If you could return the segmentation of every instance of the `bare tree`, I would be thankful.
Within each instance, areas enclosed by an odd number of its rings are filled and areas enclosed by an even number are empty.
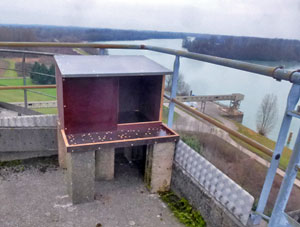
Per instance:
[[[275,125],[277,118],[278,114],[277,105],[277,96],[273,94],[266,94],[263,99],[257,113],[256,124],[258,133],[265,136],[266,135],[270,132],[271,132]]]
[[[184,96],[185,96],[189,95],[190,91],[190,86],[185,81],[184,76],[183,74],[179,74],[177,85],[177,95]],[[172,76],[170,75],[166,77],[165,86],[165,90],[167,91],[171,91],[172,85]]]

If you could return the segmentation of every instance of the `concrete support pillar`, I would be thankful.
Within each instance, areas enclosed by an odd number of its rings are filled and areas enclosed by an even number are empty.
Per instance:
[[[124,156],[130,164],[132,163],[133,149],[132,147],[125,147],[124,150]]]
[[[96,180],[112,180],[114,177],[114,168],[115,156],[115,152],[114,148],[105,148],[107,149],[102,149],[98,151],[96,151],[96,163],[95,170]]]
[[[72,200],[73,204],[77,204],[81,203],[90,202],[94,200],[94,196],[95,166],[95,151],[88,151],[90,152],[66,153],[67,178],[68,192]]]
[[[170,142],[168,143],[160,143],[153,145],[148,145],[147,150],[146,164],[145,179],[147,186],[152,193],[167,191],[170,189],[171,178],[172,170],[173,159],[175,148],[175,142]]]
[[[60,167],[65,169],[67,168],[66,163],[66,155],[67,151],[62,135],[61,131],[59,127],[59,123],[57,129],[58,148],[58,155],[59,165]]]

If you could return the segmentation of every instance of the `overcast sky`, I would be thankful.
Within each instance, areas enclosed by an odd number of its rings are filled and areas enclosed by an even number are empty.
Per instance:
[[[300,39],[300,0],[105,0],[12,0],[0,0],[0,23],[9,24],[32,24],[55,25],[66,25],[90,27],[150,30],[188,32],[220,34],[268,37],[289,38]]]

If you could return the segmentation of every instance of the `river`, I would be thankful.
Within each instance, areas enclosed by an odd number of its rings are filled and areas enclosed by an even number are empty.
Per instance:
[[[278,115],[278,119],[274,128],[268,135],[269,138],[276,140],[284,113],[287,96],[291,86],[291,83],[284,81],[279,82],[271,78],[260,75],[220,66],[189,59],[181,58],[180,63],[180,71],[184,76],[185,80],[190,86],[194,94],[201,95],[216,95],[236,93],[241,93],[245,95],[245,99],[242,101],[240,109],[244,114],[243,124],[251,129],[256,130],[256,114],[262,99],[267,93],[274,93],[277,97]],[[145,50],[127,50],[109,49],[109,55],[144,55],[170,69],[173,69],[174,56]],[[105,43],[138,44],[150,45],[181,50],[185,50],[181,45],[183,40],[179,39],[149,39],[151,40],[139,41],[110,41]],[[300,68],[300,62],[259,62],[257,61],[253,63],[271,66],[277,66],[282,65],[291,70]],[[294,144],[300,124],[299,119],[293,119],[290,131],[294,133],[290,147]]]

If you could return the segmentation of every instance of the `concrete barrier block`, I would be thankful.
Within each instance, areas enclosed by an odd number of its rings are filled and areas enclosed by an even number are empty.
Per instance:
[[[95,173],[95,154],[94,150],[89,152],[67,153],[66,158],[67,170],[66,177],[68,188],[68,193],[71,199],[73,204],[77,204],[94,201],[94,197],[95,191],[94,187]]]

